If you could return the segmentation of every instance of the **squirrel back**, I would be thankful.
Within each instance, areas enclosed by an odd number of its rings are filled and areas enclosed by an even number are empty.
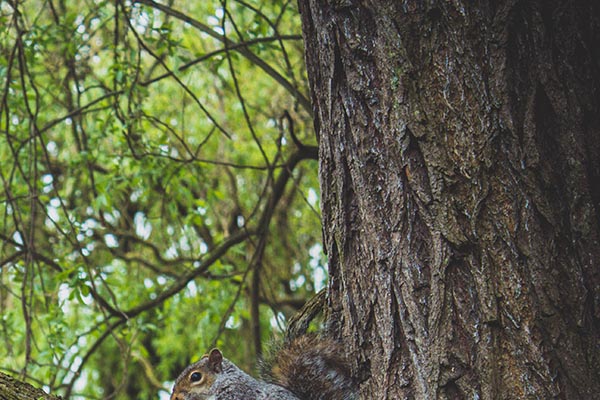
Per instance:
[[[270,383],[254,379],[224,357],[218,349],[214,349],[199,361],[187,367],[177,379],[170,400],[269,400],[354,400],[358,398],[349,370],[339,345],[330,340],[308,335],[300,337],[283,346],[270,360],[270,367],[267,373]]]

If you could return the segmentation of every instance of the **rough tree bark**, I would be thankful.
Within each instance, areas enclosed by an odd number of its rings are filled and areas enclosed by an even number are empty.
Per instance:
[[[514,399],[537,398],[592,399],[600,394],[600,244],[600,7],[598,1],[496,1],[300,0],[316,128],[320,138],[320,171],[325,247],[329,257],[331,318],[354,359],[363,399]]]
[[[38,400],[42,399],[47,400],[60,400],[60,397],[53,396],[48,394],[42,390],[34,387],[26,383],[17,380],[0,372],[0,399],[5,400],[18,400],[33,399]]]

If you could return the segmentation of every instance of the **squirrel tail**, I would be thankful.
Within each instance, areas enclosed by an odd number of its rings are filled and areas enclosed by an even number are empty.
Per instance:
[[[349,365],[339,344],[330,339],[320,337],[316,335],[303,335],[286,343],[280,348],[275,350],[269,360],[263,363],[262,369],[266,379],[291,391],[299,398],[305,400],[353,400],[358,399],[357,391],[351,373]]]

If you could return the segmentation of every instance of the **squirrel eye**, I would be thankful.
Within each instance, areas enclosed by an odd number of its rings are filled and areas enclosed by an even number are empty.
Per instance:
[[[201,380],[202,378],[202,374],[198,372],[195,372],[190,375],[190,380],[193,382],[197,382]]]

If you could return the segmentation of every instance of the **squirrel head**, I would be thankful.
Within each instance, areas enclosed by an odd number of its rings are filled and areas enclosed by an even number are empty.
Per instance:
[[[210,390],[219,373],[221,373],[223,369],[222,363],[223,357],[222,353],[217,349],[212,349],[208,355],[204,355],[199,361],[187,367],[179,376],[176,381],[171,395],[170,400],[208,400],[212,398]]]

